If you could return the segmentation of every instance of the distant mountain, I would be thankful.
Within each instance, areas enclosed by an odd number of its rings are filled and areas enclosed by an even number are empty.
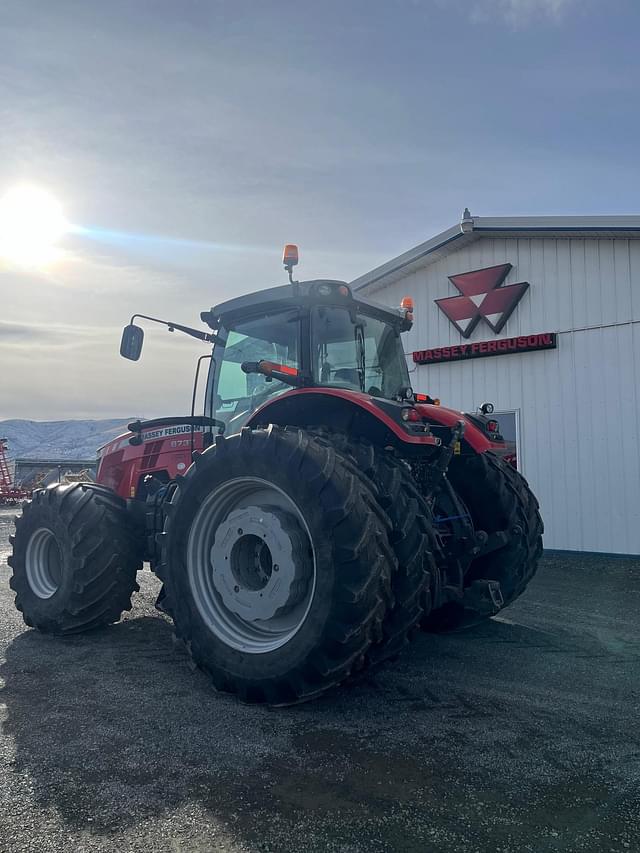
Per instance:
[[[8,420],[0,421],[0,437],[7,439],[9,456],[13,459],[20,458],[81,459],[95,459],[97,449],[122,432],[126,431],[126,425],[134,418],[118,418],[95,420],[74,420],[47,422],[24,420]]]

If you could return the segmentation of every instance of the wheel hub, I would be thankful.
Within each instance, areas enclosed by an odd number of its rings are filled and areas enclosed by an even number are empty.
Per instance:
[[[58,543],[54,534],[49,528],[41,527],[34,532],[28,542],[25,557],[25,565],[27,580],[31,589],[36,596],[42,599],[47,599],[52,597],[58,589],[62,580],[62,557]]]
[[[195,605],[207,628],[227,646],[251,654],[268,653],[286,644],[305,624],[316,590],[316,553],[304,514],[288,494],[272,482],[252,476],[227,479],[203,499],[191,523],[187,544],[186,563],[188,581]]]
[[[210,554],[213,584],[228,609],[248,621],[265,620],[285,613],[300,601],[312,572],[312,566],[300,527],[293,515],[278,507],[249,506],[232,511],[218,527]]]

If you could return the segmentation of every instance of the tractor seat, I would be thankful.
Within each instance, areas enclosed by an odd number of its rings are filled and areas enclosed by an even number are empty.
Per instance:
[[[354,368],[344,368],[340,369],[337,369],[334,374],[334,379],[354,386],[359,389],[360,387],[360,380],[358,371]]]

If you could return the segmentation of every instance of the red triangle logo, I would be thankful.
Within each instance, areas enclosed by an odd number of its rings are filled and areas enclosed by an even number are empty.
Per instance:
[[[521,282],[501,287],[512,267],[511,263],[490,267],[450,276],[449,279],[461,295],[434,300],[439,308],[456,327],[463,337],[468,339],[482,318],[496,334],[500,332],[529,286],[529,282]]]

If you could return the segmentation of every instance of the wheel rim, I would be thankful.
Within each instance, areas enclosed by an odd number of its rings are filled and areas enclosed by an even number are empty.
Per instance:
[[[27,546],[25,558],[26,575],[30,588],[36,596],[42,599],[47,599],[53,596],[59,588],[62,578],[62,555],[56,538],[53,532],[47,528],[40,528],[32,534]]]
[[[302,628],[310,609],[316,585],[316,560],[310,533],[302,512],[286,493],[273,484],[258,478],[239,478],[226,482],[207,497],[194,517],[187,544],[187,574],[197,609],[209,630],[228,646],[252,654],[268,653],[284,645]]]

